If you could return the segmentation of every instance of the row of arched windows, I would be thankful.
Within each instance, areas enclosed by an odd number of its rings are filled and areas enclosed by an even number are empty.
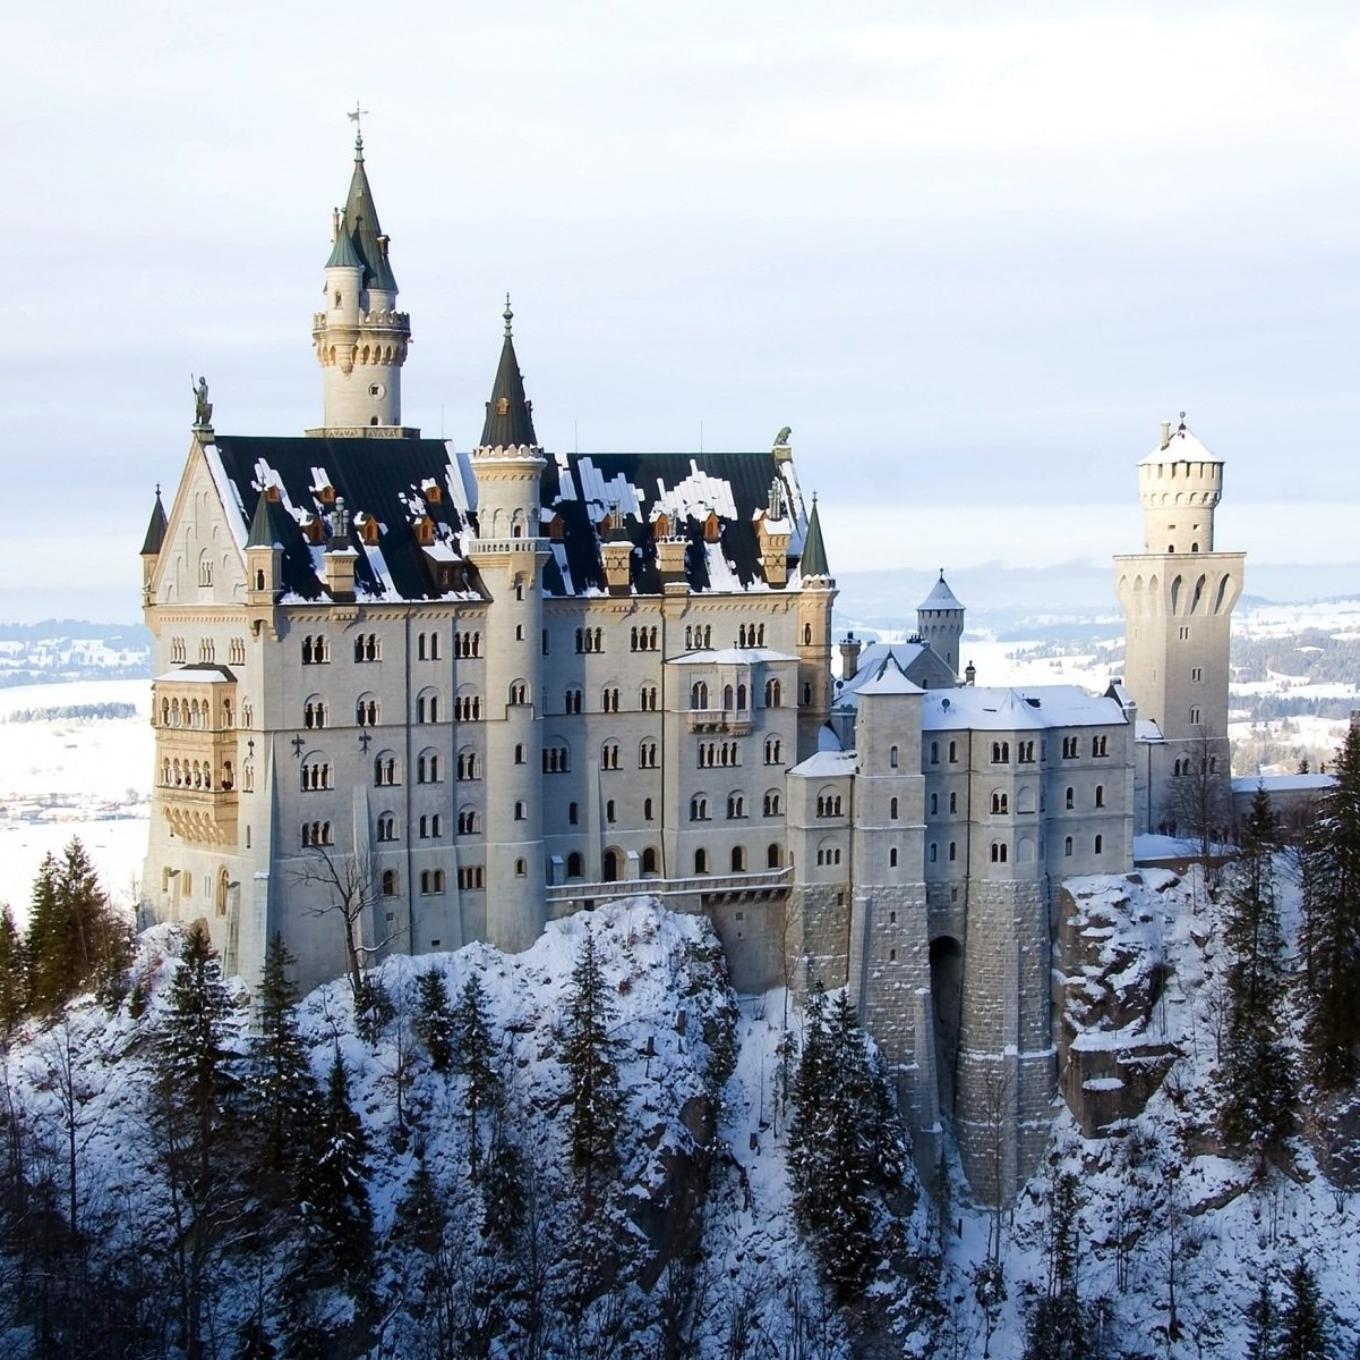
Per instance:
[[[685,636],[685,651],[712,649],[712,630],[711,625],[691,625],[686,627]]]
[[[630,648],[631,652],[650,651],[657,651],[659,647],[659,630],[657,626],[633,626],[630,631]]]
[[[212,765],[209,761],[167,758],[162,759],[161,782],[164,787],[195,789],[212,791],[215,787],[224,792],[230,792],[234,787],[234,777],[232,763],[224,760],[221,778],[216,783]]]
[[[765,647],[765,624],[761,624],[739,625],[737,646],[741,648]]]
[[[698,768],[734,767],[740,765],[740,742],[733,740],[727,741],[702,741],[697,744],[697,760]]]
[[[824,791],[818,795],[816,805],[816,814],[818,818],[833,818],[842,816],[843,802],[842,795],[834,791]]]
[[[213,707],[209,700],[169,698],[161,697],[159,711],[159,726],[169,728],[211,729],[213,725]],[[227,698],[222,701],[221,717],[222,727],[233,728],[233,709],[231,700]]]

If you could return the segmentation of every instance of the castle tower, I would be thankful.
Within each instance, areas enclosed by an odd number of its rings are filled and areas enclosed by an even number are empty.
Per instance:
[[[831,702],[832,608],[836,595],[835,582],[830,574],[815,495],[799,564],[800,588],[797,610],[799,673],[798,760],[803,760],[817,751],[820,729],[829,721]]]
[[[323,370],[323,427],[307,431],[312,435],[400,437],[419,434],[401,425],[401,373],[410,340],[409,314],[396,310],[398,288],[389,258],[389,238],[382,232],[365,167],[361,132],[356,135],[353,173],[344,209],[335,213],[332,226],[332,249],[325,266],[324,309],[314,314],[313,335],[317,358]]]
[[[1230,751],[1227,732],[1231,614],[1243,588],[1244,554],[1214,550],[1214,514],[1222,493],[1223,464],[1189,431],[1183,420],[1175,430],[1164,422],[1160,444],[1138,466],[1139,490],[1144,512],[1144,552],[1114,557],[1116,592],[1126,620],[1125,682],[1142,719],[1154,722],[1162,740],[1140,741],[1140,799],[1135,820],[1136,831],[1198,832],[1192,822],[1212,808],[1227,823],[1229,812]]]
[[[468,552],[492,601],[487,613],[486,695],[486,939],[500,949],[516,952],[529,948],[545,925],[545,869],[542,823],[542,568],[551,549],[540,533],[540,479],[546,463],[539,447],[512,340],[512,313],[507,296],[502,351],[479,445],[471,453],[478,489],[478,535]]]
[[[917,609],[917,634],[927,642],[958,677],[959,669],[960,645],[963,631],[965,610],[948,585],[941,567],[938,581]]]
[[[159,483],[156,488],[155,500],[140,554],[143,571],[143,603],[145,607],[151,604],[151,586],[155,571],[164,543],[167,526],[167,518],[161,496]]]

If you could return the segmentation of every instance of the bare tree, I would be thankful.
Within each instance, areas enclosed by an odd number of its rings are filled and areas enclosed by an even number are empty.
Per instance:
[[[1199,861],[1204,867],[1207,880],[1216,842],[1225,838],[1231,823],[1230,771],[1219,768],[1220,752],[1204,728],[1185,747],[1187,754],[1180,759],[1181,774],[1173,778],[1168,810],[1173,819],[1174,832],[1196,841]]]
[[[86,1115],[86,1105],[93,1094],[80,1073],[69,1014],[63,1013],[62,1021],[50,1032],[41,1052],[45,1070],[40,1088],[54,1092],[58,1103],[57,1119],[65,1161],[68,1220],[72,1234],[78,1233],[78,1172],[80,1155],[92,1131],[90,1118]]]
[[[381,895],[378,875],[371,855],[337,850],[334,846],[314,844],[305,848],[302,865],[293,871],[293,879],[299,886],[323,889],[326,901],[309,904],[305,909],[310,916],[335,918],[343,930],[349,981],[357,1005],[362,995],[363,972],[370,958],[379,954],[402,933],[400,929],[391,930],[379,938],[377,930],[377,906]],[[373,944],[365,943],[365,917],[372,922]]]

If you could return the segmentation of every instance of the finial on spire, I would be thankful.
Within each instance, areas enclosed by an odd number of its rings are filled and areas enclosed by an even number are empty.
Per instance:
[[[504,334],[507,339],[511,338],[512,334],[513,311],[511,305],[511,300],[509,292],[507,291],[503,316],[505,324]]]
[[[939,571],[939,580],[942,581],[944,580],[944,568],[940,566]]]
[[[155,487],[155,494],[158,500],[160,498],[162,493],[162,489],[161,485],[158,480]]]
[[[363,145],[361,123],[361,118],[370,111],[361,108],[360,101],[356,100],[355,108],[347,113],[347,118],[354,122],[356,126],[355,149],[357,159],[362,161]]]
[[[1179,412],[1179,430],[1183,432],[1186,428],[1186,411],[1183,410]]]

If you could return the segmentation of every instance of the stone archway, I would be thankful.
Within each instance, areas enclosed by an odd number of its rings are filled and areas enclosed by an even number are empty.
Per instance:
[[[605,850],[602,859],[602,882],[616,882],[622,877],[621,867],[622,863],[622,854],[616,849],[610,848]]]
[[[960,1035],[963,964],[963,947],[951,936],[941,936],[931,941],[929,952],[932,1005],[935,1028],[935,1042],[940,1108],[942,1114],[952,1117],[954,1110],[955,1077]]]

